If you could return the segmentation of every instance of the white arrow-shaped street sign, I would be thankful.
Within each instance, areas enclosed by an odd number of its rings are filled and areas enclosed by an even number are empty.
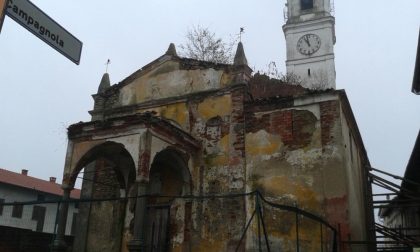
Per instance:
[[[41,10],[28,0],[9,0],[6,9],[6,14],[11,18],[45,42],[59,52],[75,63],[79,65],[82,48],[82,42],[75,37]]]

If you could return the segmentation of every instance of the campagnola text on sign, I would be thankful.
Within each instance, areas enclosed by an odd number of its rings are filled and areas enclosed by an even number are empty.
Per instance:
[[[48,16],[37,7],[27,0],[8,0],[7,15],[37,36],[45,42],[77,64],[79,65],[82,46],[82,43],[76,38]]]
[[[33,26],[34,29],[37,30],[40,35],[47,37],[52,40],[58,45],[61,47],[64,47],[64,41],[61,39],[59,34],[55,34],[53,33],[41,24],[40,24],[38,20],[34,19],[36,17],[33,17],[29,15],[24,10],[20,9],[19,10],[19,6],[13,4],[13,0],[9,0],[9,2],[8,9],[9,9],[21,18],[21,19],[25,20],[27,26]],[[10,14],[10,10],[9,11]]]

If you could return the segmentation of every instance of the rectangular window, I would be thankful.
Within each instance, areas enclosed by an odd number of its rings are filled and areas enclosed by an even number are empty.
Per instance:
[[[12,213],[12,217],[19,218],[23,217],[22,216],[23,210],[23,205],[19,205],[21,204],[17,205],[14,205],[13,208]]]
[[[3,207],[4,199],[0,199],[0,215],[4,214],[3,213]]]
[[[301,10],[305,10],[312,9],[313,7],[313,0],[301,0]]]
[[[36,230],[37,232],[41,232],[43,231],[44,223],[45,219],[46,207],[40,206],[34,206],[33,209],[32,216],[32,220],[38,221],[37,222]]]

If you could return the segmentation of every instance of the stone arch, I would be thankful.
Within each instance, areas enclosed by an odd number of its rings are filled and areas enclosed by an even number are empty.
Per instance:
[[[69,179],[69,183],[71,187],[73,187],[78,175],[82,169],[94,161],[101,158],[105,159],[120,168],[116,172],[122,189],[128,190],[129,185],[129,181],[134,181],[135,177],[135,164],[131,155],[127,150],[123,144],[110,141],[108,141],[94,146],[85,153],[78,161],[74,168],[71,172]]]
[[[103,199],[113,199],[126,197],[131,188],[135,186],[136,171],[135,164],[130,154],[126,149],[123,144],[110,141],[107,141],[91,148],[79,159],[69,178],[70,186],[74,184],[81,170],[84,169],[82,191],[82,198]],[[117,200],[107,200],[80,203],[78,229],[76,234],[73,251],[106,251],[115,252],[119,251],[129,238],[122,234],[128,233],[129,227],[126,220],[132,219],[134,215],[128,206],[129,201]]]

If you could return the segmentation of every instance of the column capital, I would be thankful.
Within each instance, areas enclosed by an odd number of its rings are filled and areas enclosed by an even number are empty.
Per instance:
[[[61,185],[62,190],[63,188],[64,194],[66,191],[70,191],[74,189],[74,187],[68,184],[64,183]]]

